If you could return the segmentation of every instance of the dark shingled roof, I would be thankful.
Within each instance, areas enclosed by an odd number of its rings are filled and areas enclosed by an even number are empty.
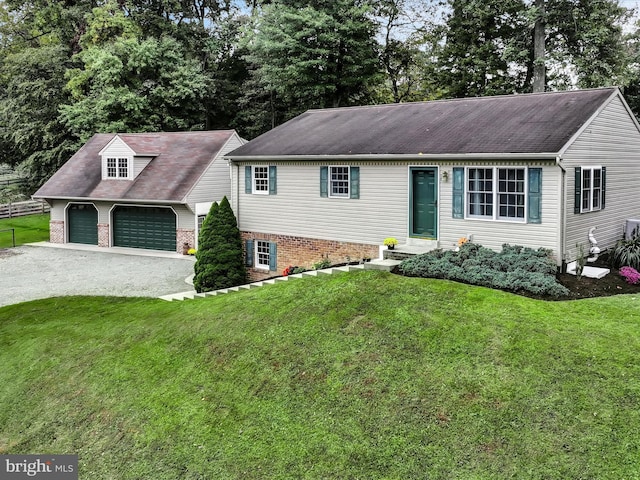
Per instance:
[[[599,89],[533,94],[509,95],[374,106],[310,110],[225,155],[239,161],[244,157],[267,156],[399,154],[404,155],[431,154],[525,154],[558,152],[607,100],[617,91],[616,87]]]
[[[102,180],[101,158],[99,152],[114,138],[116,134],[96,134],[61,167],[33,196],[37,198],[70,198],[138,200],[176,202],[181,203],[221,149],[234,133],[233,129],[221,131],[122,134],[117,135],[138,155],[153,155],[154,157],[134,180]]]

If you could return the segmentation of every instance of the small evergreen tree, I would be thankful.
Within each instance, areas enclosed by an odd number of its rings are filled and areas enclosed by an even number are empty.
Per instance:
[[[236,219],[228,200],[225,195],[219,205],[214,202],[204,222],[199,235],[199,246],[196,256],[194,286],[198,293],[232,287],[246,283],[247,279],[241,238]]]

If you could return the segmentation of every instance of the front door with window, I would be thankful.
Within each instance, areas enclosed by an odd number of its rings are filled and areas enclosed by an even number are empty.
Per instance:
[[[410,198],[410,236],[432,239],[437,239],[437,200],[438,196],[437,173],[437,168],[433,167],[415,167],[410,169],[410,182],[411,187]]]

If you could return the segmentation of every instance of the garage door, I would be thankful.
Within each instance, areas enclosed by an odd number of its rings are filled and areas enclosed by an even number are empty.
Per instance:
[[[68,241],[72,243],[78,243],[96,245],[98,244],[98,212],[94,205],[90,204],[70,204],[67,211],[68,219]]]
[[[113,233],[115,246],[139,248],[158,250],[176,251],[176,215],[170,208],[148,207],[139,207],[117,206],[113,212]]]

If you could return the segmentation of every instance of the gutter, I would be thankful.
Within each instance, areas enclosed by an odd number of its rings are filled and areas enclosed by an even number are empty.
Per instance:
[[[560,154],[556,158],[556,166],[560,168],[561,179],[559,187],[559,194],[560,201],[558,206],[560,223],[561,228],[558,240],[558,246],[557,250],[561,264],[561,269],[564,273],[565,267],[565,248],[566,225],[566,203],[567,199],[565,198],[566,192],[566,170],[562,164],[562,158]]]
[[[64,200],[82,202],[98,202],[129,203],[141,203],[163,205],[171,204],[180,205],[187,205],[187,202],[172,200],[154,200],[142,199],[104,198],[82,197],[56,196],[31,196],[35,199],[50,200]]]
[[[339,161],[416,161],[424,160],[439,161],[483,160],[496,161],[509,161],[546,160],[550,161],[557,160],[557,152],[544,152],[542,153],[479,153],[445,154],[350,154],[324,155],[261,155],[239,156],[224,156],[231,163],[235,163],[251,161],[262,161],[266,162],[275,161],[324,161],[328,160]]]

